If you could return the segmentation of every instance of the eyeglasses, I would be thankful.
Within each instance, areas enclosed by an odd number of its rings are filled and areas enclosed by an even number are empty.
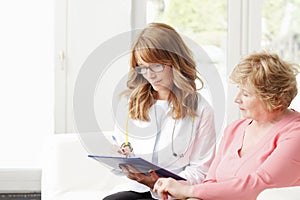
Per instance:
[[[165,65],[156,63],[157,64],[149,64],[149,66],[136,66],[135,69],[138,74],[146,74],[148,69],[149,69],[153,72],[157,73],[163,71],[165,67]]]

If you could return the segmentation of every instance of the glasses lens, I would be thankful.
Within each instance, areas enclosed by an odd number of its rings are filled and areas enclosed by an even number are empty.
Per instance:
[[[141,67],[137,66],[136,68],[135,66],[135,70],[138,74],[142,74],[146,73],[147,69],[146,67]]]
[[[160,64],[152,64],[147,67],[145,66],[137,66],[135,67],[135,71],[139,74],[143,74],[147,73],[147,69],[149,69],[153,72],[159,72],[163,71],[164,67],[164,65]]]
[[[164,65],[160,64],[153,64],[148,67],[152,70],[151,71],[155,72],[159,72],[163,71],[164,67]]]

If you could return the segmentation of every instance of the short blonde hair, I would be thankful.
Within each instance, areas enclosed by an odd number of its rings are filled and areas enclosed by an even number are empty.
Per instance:
[[[230,76],[230,78],[234,83],[243,85],[244,84],[250,84],[255,90],[256,95],[263,101],[266,107],[270,111],[280,109],[284,109],[288,107],[293,99],[297,94],[297,86],[296,75],[298,74],[299,70],[298,66],[289,63],[282,60],[277,54],[266,52],[257,52],[249,55],[243,58],[239,63],[233,70]]]

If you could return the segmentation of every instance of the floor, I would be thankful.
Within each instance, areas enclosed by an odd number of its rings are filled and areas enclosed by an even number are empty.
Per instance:
[[[39,193],[11,193],[7,194],[0,194],[0,200],[41,200],[41,194]]]

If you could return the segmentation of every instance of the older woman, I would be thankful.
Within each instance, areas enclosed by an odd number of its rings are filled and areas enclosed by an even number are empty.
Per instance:
[[[291,186],[300,185],[300,113],[288,108],[291,102],[297,93],[297,85],[295,76],[298,72],[294,66],[284,61],[274,54],[263,52],[261,53],[255,53],[244,58],[241,61],[234,69],[230,77],[232,81],[238,85],[238,91],[235,101],[238,105],[241,113],[244,119],[240,120],[229,125],[226,129],[216,156],[209,170],[207,177],[202,183],[195,185],[191,185],[178,182],[172,179],[159,179],[156,183],[154,189],[166,200],[168,195],[178,198],[194,197],[206,200],[210,199],[223,200],[241,200],[239,199],[255,200],[258,194],[266,188]]]

